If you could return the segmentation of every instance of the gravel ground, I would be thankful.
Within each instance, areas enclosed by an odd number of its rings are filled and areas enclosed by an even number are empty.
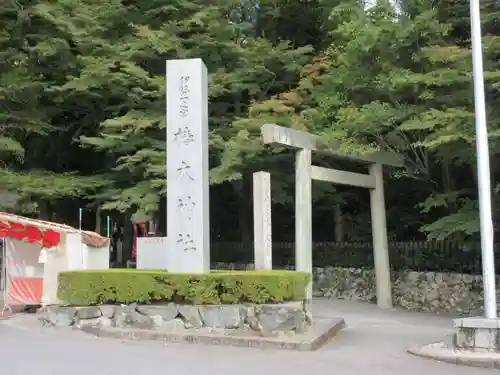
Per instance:
[[[348,326],[326,346],[314,352],[277,351],[230,347],[204,346],[181,344],[165,344],[157,342],[126,342],[92,337],[81,332],[64,329],[41,328],[35,315],[21,315],[8,320],[0,321],[0,354],[2,373],[14,375],[30,373],[41,375],[135,375],[145,371],[149,372],[175,374],[260,375],[284,373],[288,375],[302,374],[371,375],[393,374],[406,375],[438,374],[443,375],[475,375],[497,372],[492,370],[451,365],[411,356],[404,351],[415,344],[423,344],[441,340],[452,333],[451,318],[437,316],[430,314],[404,312],[399,310],[383,311],[372,305],[359,302],[318,299],[313,302],[313,314],[322,317],[343,316]]]

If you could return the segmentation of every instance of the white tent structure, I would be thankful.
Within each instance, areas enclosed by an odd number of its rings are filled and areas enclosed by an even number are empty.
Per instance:
[[[109,238],[103,237],[96,233],[79,230],[69,226],[55,223],[27,218],[11,214],[0,212],[0,242],[1,246],[0,265],[1,274],[0,283],[1,294],[0,299],[0,308],[7,309],[13,307],[36,305],[46,305],[57,304],[57,280],[59,272],[70,270],[101,269],[109,269],[109,253],[110,243]]]

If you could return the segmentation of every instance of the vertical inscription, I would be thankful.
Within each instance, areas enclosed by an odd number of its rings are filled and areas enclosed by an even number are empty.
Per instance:
[[[188,220],[191,220],[192,218],[193,209],[196,205],[191,196],[187,196],[185,197],[181,197],[177,198],[177,208],[179,213],[181,214],[185,214],[188,218]]]
[[[177,178],[182,180],[183,179],[187,179],[195,182],[195,178],[192,176],[191,171],[192,169],[188,162],[184,160],[180,161],[179,166],[177,169]]]
[[[196,247],[191,235],[187,234],[179,233],[177,237],[177,244],[180,244],[183,248],[184,251],[195,251]]]
[[[189,116],[190,108],[190,89],[189,84],[190,80],[190,76],[181,76],[179,80],[179,118],[185,119]],[[195,141],[194,135],[187,124],[182,124],[174,134],[174,140],[183,146],[188,146],[190,143]],[[177,244],[183,247],[183,251],[196,251],[196,245],[190,232],[193,228],[186,228],[184,233],[178,233],[177,238]],[[180,219],[183,220],[185,215],[188,221],[192,219],[188,209],[195,205],[190,196],[189,197],[177,196],[177,201],[179,210],[177,211],[180,216]],[[177,178],[181,180],[181,184],[186,179],[193,181],[196,179],[192,176],[192,168],[188,161],[182,159],[177,169],[178,173]]]
[[[200,59],[167,60],[166,92],[167,102],[167,237],[170,267],[171,271],[190,272],[205,272],[209,270],[208,175],[208,105],[206,68]]]
[[[174,140],[179,143],[185,146],[188,146],[190,142],[195,142],[194,134],[191,131],[188,126],[183,126],[185,127],[179,127],[177,131],[174,134]]]
[[[272,269],[272,233],[271,210],[270,174],[266,172],[256,172],[253,176],[254,224],[254,239],[255,269],[266,270]]]
[[[190,77],[188,76],[181,76],[179,80],[179,92],[180,96],[179,111],[179,116],[182,117],[187,117],[189,113],[189,96],[190,92],[189,85]]]

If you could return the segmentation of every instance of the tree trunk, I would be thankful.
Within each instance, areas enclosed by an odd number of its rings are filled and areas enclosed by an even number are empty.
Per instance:
[[[131,216],[127,215],[124,222],[123,229],[123,240],[122,244],[123,260],[125,262],[132,259],[134,242],[135,242],[134,235],[133,223],[131,221]]]
[[[250,195],[248,180],[243,176],[242,180],[236,181],[234,184],[235,191],[237,195],[238,199],[239,221],[239,226],[241,235],[240,240],[244,243],[250,243],[253,239],[253,232],[249,215],[249,202],[252,202]]]
[[[455,183],[454,183],[452,166],[444,160],[442,163],[442,174],[443,188],[443,192],[446,193],[452,192],[455,188]],[[452,213],[456,211],[457,209],[457,205],[455,201],[449,201],[448,206],[448,212]]]
[[[98,207],[96,211],[95,222],[95,229],[94,231],[99,234],[102,234],[102,222],[101,211],[99,207]]]
[[[443,193],[447,193],[454,190],[454,181],[452,176],[451,165],[444,161],[442,163],[442,173]]]
[[[344,229],[344,221],[342,209],[340,204],[336,204],[334,207],[334,211],[335,235],[335,241],[338,242],[344,242],[345,238]]]
[[[477,166],[475,162],[471,164],[472,180],[474,181],[474,185],[477,192],[478,186],[478,181],[477,170]],[[495,181],[494,179],[493,181]]]

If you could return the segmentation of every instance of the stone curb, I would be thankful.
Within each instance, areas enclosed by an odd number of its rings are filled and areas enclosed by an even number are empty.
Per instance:
[[[322,346],[337,334],[341,329],[345,327],[345,321],[341,318],[335,318],[331,319],[316,319],[312,326],[313,335],[299,335],[288,337],[249,337],[229,335],[213,333],[205,333],[183,332],[173,333],[141,329],[117,328],[107,328],[90,325],[84,325],[78,328],[82,331],[99,337],[126,340],[153,341],[213,345],[247,347],[267,349],[278,349],[308,351],[316,350]]]
[[[312,317],[307,305],[302,301],[290,301],[277,304],[268,304],[198,305],[187,305],[171,303],[151,305],[139,305],[135,303],[128,305],[70,306],[51,306],[42,311],[40,319],[46,326],[71,326],[75,324],[84,325],[90,324],[104,328],[130,328],[152,330],[157,330],[163,332],[170,332],[181,329],[204,329],[211,333],[215,330],[225,329],[234,331],[227,334],[240,335],[233,330],[248,328],[252,335],[273,336],[280,333],[299,334],[308,332],[312,322]]]
[[[11,312],[13,311],[8,312],[7,310],[3,311],[0,311],[0,321],[10,320],[11,319],[15,317],[23,315],[27,315],[27,313],[23,312]]]
[[[452,364],[485,368],[500,369],[500,353],[484,352],[478,352],[458,351],[449,347],[443,342],[434,343],[413,347],[407,350],[408,353],[417,356]]]

